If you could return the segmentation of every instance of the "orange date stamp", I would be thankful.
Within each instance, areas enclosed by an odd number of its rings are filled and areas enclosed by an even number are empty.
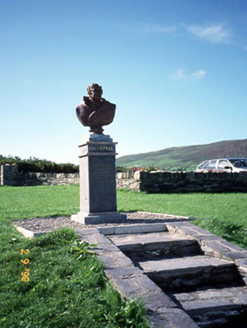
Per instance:
[[[21,272],[21,281],[23,282],[27,282],[29,281],[29,277],[30,271],[29,273],[29,268],[25,268],[24,272]],[[26,257],[26,258],[21,260],[21,263],[26,266],[26,265],[30,264],[30,260]],[[21,255],[28,255],[30,253],[29,249],[21,249]]]

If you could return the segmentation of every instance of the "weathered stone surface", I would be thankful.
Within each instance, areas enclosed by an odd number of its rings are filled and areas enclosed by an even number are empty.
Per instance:
[[[0,185],[4,185],[15,186],[19,185],[20,181],[20,176],[18,170],[18,165],[16,164],[14,165],[6,164],[0,166]]]
[[[169,223],[167,226],[170,231],[175,229],[176,232],[191,236],[205,235],[206,236],[213,236],[213,234],[206,230],[201,228],[194,225],[189,222],[184,222],[184,221],[179,224]]]
[[[6,165],[2,165],[0,169],[0,185],[26,186],[41,185],[41,184],[48,185],[60,185],[79,184],[79,173],[54,173],[32,172],[23,172],[19,173],[18,169],[18,165]]]
[[[80,180],[80,212],[71,216],[71,220],[85,224],[97,224],[107,222],[121,222],[126,220],[126,215],[117,212],[116,191],[116,176],[115,157],[116,153],[115,144],[110,137],[102,134],[91,134],[79,147]]]
[[[34,238],[34,232],[31,231],[27,229],[20,227],[16,226],[16,228],[25,238],[29,238],[30,239]]]
[[[126,256],[121,252],[119,251],[115,251],[111,252],[103,252],[99,253],[98,257],[103,263],[103,265],[105,269],[109,268],[124,267],[133,266],[133,262]]]
[[[125,234],[144,233],[148,233],[160,231],[167,231],[165,224],[161,223],[162,224],[156,223],[158,224],[153,223],[155,224],[149,224],[124,226],[115,227],[115,234]]]
[[[128,279],[132,277],[143,276],[143,271],[138,268],[134,266],[126,267],[114,267],[106,268],[105,271],[106,274],[110,279],[122,277],[120,278],[124,279]]]
[[[195,328],[199,326],[186,314],[186,313],[179,309],[168,309],[165,313],[165,317],[169,323],[170,324],[174,327],[183,328],[181,327],[191,328]]]
[[[164,290],[182,290],[194,289],[198,287],[218,285],[225,283],[232,287],[235,284],[242,281],[241,277],[236,267],[233,262],[231,262],[214,258],[210,258],[205,256],[192,256],[190,257],[184,257],[179,259],[166,259],[151,261],[145,261],[147,262],[140,261],[139,264],[146,274]]]
[[[130,189],[138,191],[159,192],[207,192],[211,191],[215,192],[230,191],[247,191],[247,176],[246,172],[238,173],[210,173],[178,172],[155,172],[151,173],[147,172],[130,172],[120,172],[116,174],[116,182],[117,188],[124,189]],[[20,185],[35,185],[44,184],[48,185],[67,184],[79,184],[79,173],[61,173],[57,174],[50,173],[30,172],[19,174],[18,169],[14,175],[3,169],[0,175],[1,184]]]
[[[238,266],[243,270],[247,270],[247,259],[245,258],[237,260],[235,262],[237,266]]]
[[[135,257],[150,259],[158,256],[167,257],[175,256],[176,257],[183,256],[184,254],[191,255],[202,254],[202,252],[197,241],[190,237],[185,237],[181,235],[177,234],[172,234],[168,232],[163,232],[159,233],[138,234],[120,235],[113,235],[108,237],[127,255],[131,253],[132,260]]]
[[[204,252],[208,255],[212,255],[219,257],[224,258],[225,254],[232,253],[230,252],[235,252],[244,251],[242,248],[236,245],[232,244],[228,242],[223,239],[213,240],[204,239],[202,240],[201,241],[201,245]]]
[[[186,313],[179,309],[176,309],[168,308],[165,313],[160,314],[154,313],[156,314],[151,314],[147,316],[151,323],[153,328],[199,328],[199,327]]]
[[[192,268],[196,270],[197,269],[201,270],[199,269],[206,267],[212,268],[215,267],[224,267],[233,266],[233,263],[231,262],[214,258],[210,258],[205,256],[191,256],[193,257],[188,257],[180,258],[179,261],[176,259],[167,259],[158,261],[154,261],[140,262],[140,264],[143,269],[146,273],[151,272],[158,272],[163,271],[167,272],[187,270]]]
[[[155,223],[149,224],[145,223],[147,224],[138,224],[117,226],[109,227],[105,227],[99,228],[99,232],[105,235],[112,235],[131,234],[143,233],[160,232],[167,231],[166,225],[163,223]]]
[[[77,234],[78,234],[83,238],[88,235],[97,234],[99,234],[98,230],[95,228],[90,228],[86,229],[82,229],[82,230],[77,229]]]
[[[158,314],[156,313],[152,315],[148,315],[147,317],[150,321],[153,328],[199,328],[199,326],[185,313],[178,309],[168,309],[165,314]]]
[[[101,256],[102,253],[111,252],[119,252],[119,251],[118,247],[114,244],[107,238],[103,235],[102,234],[98,233],[97,229],[84,229],[85,233],[81,232],[80,235],[82,238],[82,242],[87,242],[87,243],[96,245],[97,246],[93,248],[94,252]],[[87,230],[91,231],[91,233],[87,233]],[[95,232],[96,230],[96,233],[92,233]]]
[[[167,296],[166,296],[158,286],[146,276],[142,274],[132,274],[132,269],[128,275],[126,269],[121,276],[119,272],[114,272],[114,270],[105,270],[106,274],[111,282],[122,295],[128,298],[135,300],[135,299],[144,302],[146,308],[149,310],[161,313],[165,312],[167,308],[172,307],[176,307],[175,303]]]
[[[220,237],[212,234],[209,234],[205,235],[194,235],[193,237],[194,239],[199,241],[200,242],[204,241],[205,240],[216,241],[218,242],[223,240],[224,239]]]
[[[221,244],[227,247],[232,251],[237,251],[235,252],[240,251],[244,251],[244,249],[237,245],[231,243],[223,239],[222,238]]]
[[[247,172],[235,173],[231,173],[223,172],[217,173],[211,172],[207,173],[187,172],[143,172],[139,172],[138,180],[140,181],[139,190],[142,191],[146,191],[150,193],[154,193],[181,192],[211,192],[234,191],[247,191]]]
[[[117,212],[97,213],[80,212],[71,216],[71,220],[85,225],[94,224],[114,223],[115,223],[122,224],[120,223],[126,222],[126,216],[125,214],[121,214]]]
[[[243,249],[241,250],[243,251],[235,252],[224,253],[221,257],[227,260],[235,260],[233,261],[240,259],[247,259],[247,251]]]
[[[135,245],[139,246],[143,245],[147,245],[163,242],[168,244],[167,246],[170,244],[178,242],[188,242],[194,241],[193,238],[188,237],[186,238],[183,236],[176,234],[171,234],[167,232],[153,233],[151,232],[147,234],[143,233],[144,234],[134,234],[136,233],[111,236],[110,237],[111,239],[117,246],[132,245],[135,247]]]
[[[203,327],[210,327],[216,323],[214,322],[223,323],[228,321],[230,317],[233,317],[239,314],[245,309],[247,308],[247,287],[235,287],[231,288],[226,288],[218,290],[213,289],[200,291],[189,293],[174,294],[174,297],[178,300],[185,311],[196,320],[204,322]]]

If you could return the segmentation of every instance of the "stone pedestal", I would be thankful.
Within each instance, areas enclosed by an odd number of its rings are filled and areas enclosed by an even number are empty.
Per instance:
[[[109,223],[126,221],[126,216],[117,212],[116,187],[116,181],[115,158],[116,153],[115,148],[116,143],[114,143],[110,137],[111,136],[97,134],[91,135],[83,141],[79,148],[80,181],[80,211],[78,214],[72,215],[71,220],[86,224]]]

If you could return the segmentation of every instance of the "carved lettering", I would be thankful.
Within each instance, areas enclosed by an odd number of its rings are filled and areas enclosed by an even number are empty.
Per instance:
[[[88,147],[89,152],[113,152],[115,151],[115,147],[112,145],[89,145],[89,149]]]
[[[115,175],[115,171],[113,171],[111,165],[108,164],[110,163],[99,163],[95,162],[90,164],[91,178],[92,180],[103,181],[108,181],[112,179]]]

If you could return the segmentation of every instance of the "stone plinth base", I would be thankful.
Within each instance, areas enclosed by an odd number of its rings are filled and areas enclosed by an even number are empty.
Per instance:
[[[77,214],[75,214],[71,216],[71,220],[74,221],[84,224],[92,224],[111,223],[121,223],[126,221],[127,220],[127,216],[125,214],[121,214],[117,212],[95,213],[88,213],[80,212]]]
[[[125,221],[127,217],[123,214],[117,213],[116,184],[116,165],[115,167],[116,144],[108,135],[91,135],[83,141],[79,148],[80,180],[80,211],[78,214],[72,215],[71,220],[79,222],[83,224],[118,223]]]

